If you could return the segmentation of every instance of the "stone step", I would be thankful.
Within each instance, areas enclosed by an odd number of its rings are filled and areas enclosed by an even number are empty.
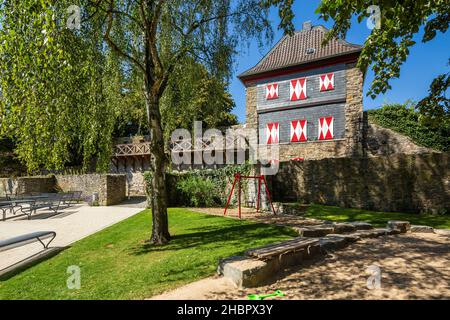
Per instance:
[[[350,222],[350,224],[354,225],[357,231],[358,230],[370,230],[375,228],[371,225],[372,224],[365,222],[361,222],[358,221],[354,222]]]
[[[389,220],[387,224],[387,226],[390,230],[391,229],[400,231],[400,233],[405,233],[410,230],[411,227],[409,222],[408,221],[390,220]]]
[[[239,256],[233,256],[219,262],[218,271],[217,269],[218,274],[227,278],[233,282],[236,287],[240,288],[255,287],[260,285],[278,270],[274,269],[272,265],[267,263],[267,262],[252,258]]]
[[[300,236],[305,237],[320,237],[328,235],[326,234],[334,233],[334,229],[333,225],[330,225],[325,224],[321,225],[310,226],[300,227],[293,227],[293,228]]]
[[[346,233],[350,233],[356,231],[356,226],[350,223],[333,223],[334,231],[333,233],[339,234]]]
[[[328,235],[324,237],[319,238],[319,241],[321,249],[328,250],[336,250],[341,249],[348,245],[349,243],[346,239],[345,237],[335,235]]]
[[[352,234],[358,236],[361,238],[373,238],[381,236],[398,234],[401,233],[397,230],[395,230],[387,228],[375,228],[377,229],[367,230],[361,230],[354,233]]]
[[[273,277],[276,273],[285,268],[297,265],[328,250],[338,250],[343,248],[352,243],[364,238],[371,238],[402,233],[403,227],[369,229],[370,224],[364,224],[353,225],[356,231],[358,227],[367,229],[360,230],[350,233],[333,233],[337,224],[339,231],[352,229],[338,223],[336,224],[327,224],[318,226],[302,227],[302,231],[311,234],[326,234],[322,236],[309,238],[305,237],[301,237],[275,244],[247,250],[245,256],[236,256],[220,261],[217,272],[221,275],[230,279],[237,287],[242,288],[256,287],[264,284]]]
[[[411,225],[410,230],[411,232],[418,233],[435,233],[434,228],[429,226],[419,225]]]
[[[448,236],[450,236],[450,230],[448,229],[435,229],[434,232],[439,235]]]
[[[217,272],[218,274],[228,278],[239,288],[246,288],[259,286],[263,284],[273,277],[277,272],[285,268],[301,264],[302,262],[322,253],[321,252],[318,239],[304,238],[295,238],[297,239],[287,241],[277,244],[248,250],[245,256],[236,256],[220,261]]]
[[[347,234],[330,234],[326,236],[328,236],[337,237],[345,239],[348,243],[352,243],[360,240],[361,238],[355,233],[349,233]]]
[[[300,236],[307,237],[322,237],[333,233],[336,234],[352,233],[358,230],[365,230],[374,228],[370,224],[364,223],[357,224],[351,223],[325,223],[320,225],[293,227],[294,230],[297,231]]]

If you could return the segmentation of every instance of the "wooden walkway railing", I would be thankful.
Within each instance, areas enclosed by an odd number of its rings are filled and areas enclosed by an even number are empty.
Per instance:
[[[133,156],[150,155],[150,143],[148,142],[144,142],[144,143],[122,144],[115,145],[113,152],[113,156],[117,157],[126,156]]]

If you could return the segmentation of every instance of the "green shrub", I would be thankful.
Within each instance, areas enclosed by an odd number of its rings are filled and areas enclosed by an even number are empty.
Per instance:
[[[391,129],[407,136],[419,145],[437,150],[446,152],[450,150],[450,121],[443,119],[438,127],[421,120],[420,112],[415,111],[414,105],[410,102],[402,104],[387,104],[382,106],[381,108],[367,111],[370,120],[375,123],[383,127]]]
[[[247,163],[240,165],[232,165],[217,169],[208,169],[194,170],[182,172],[166,172],[166,178],[169,206],[190,206],[201,207],[224,206],[226,202],[229,190],[229,186],[233,183],[234,175],[239,172],[245,175],[249,174],[251,166]],[[145,172],[144,176],[146,184],[147,195],[151,195],[151,180],[152,176],[151,172]],[[242,188],[246,188],[246,181],[242,181]]]
[[[197,207],[211,207],[216,206],[221,204],[220,194],[220,190],[216,189],[219,187],[209,178],[206,178],[198,176],[187,176],[189,177],[180,180],[177,184],[177,189],[184,193],[188,202],[186,205]]]

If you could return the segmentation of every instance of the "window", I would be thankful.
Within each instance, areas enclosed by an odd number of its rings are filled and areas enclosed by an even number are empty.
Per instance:
[[[277,123],[268,123],[266,126],[266,144],[277,144],[279,141],[279,124]]]
[[[276,84],[270,84],[266,85],[266,100],[269,100],[278,98],[278,84],[274,83]]]
[[[334,73],[329,73],[320,76],[320,91],[323,91],[334,90]]]
[[[333,139],[334,136],[333,131],[333,117],[331,116],[327,117],[319,118],[318,137],[319,140],[326,140]]]
[[[301,78],[299,79],[295,79],[290,81],[290,100],[292,101],[303,100],[307,98],[306,89],[306,78]]]
[[[302,142],[307,141],[307,121],[305,120],[293,120],[295,121],[291,121],[291,142]]]

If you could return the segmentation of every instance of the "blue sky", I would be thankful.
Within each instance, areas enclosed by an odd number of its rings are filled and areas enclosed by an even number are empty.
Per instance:
[[[369,69],[366,75],[364,87],[364,110],[377,108],[386,102],[404,102],[409,99],[417,101],[427,95],[429,85],[436,75],[449,71],[447,65],[450,49],[450,34],[438,34],[434,40],[428,43],[421,43],[422,32],[414,40],[418,43],[411,49],[408,60],[402,65],[400,78],[391,81],[392,89],[374,100],[366,96],[373,78],[373,72]],[[283,31],[278,29],[279,18],[276,9],[271,9],[270,16],[275,34],[273,42],[260,51],[255,40],[248,45],[243,45],[236,57],[235,71],[230,86],[230,91],[237,105],[233,111],[238,117],[240,123],[245,122],[245,88],[236,76],[242,72],[254,66],[264,55],[283,35]],[[320,2],[319,0],[295,0],[294,5],[294,25],[298,31],[304,21],[310,20],[313,25],[321,24],[330,28],[332,23],[319,20],[319,16],[314,12]],[[366,21],[362,21],[361,24],[353,23],[346,40],[352,43],[363,44],[370,32],[366,25]]]

